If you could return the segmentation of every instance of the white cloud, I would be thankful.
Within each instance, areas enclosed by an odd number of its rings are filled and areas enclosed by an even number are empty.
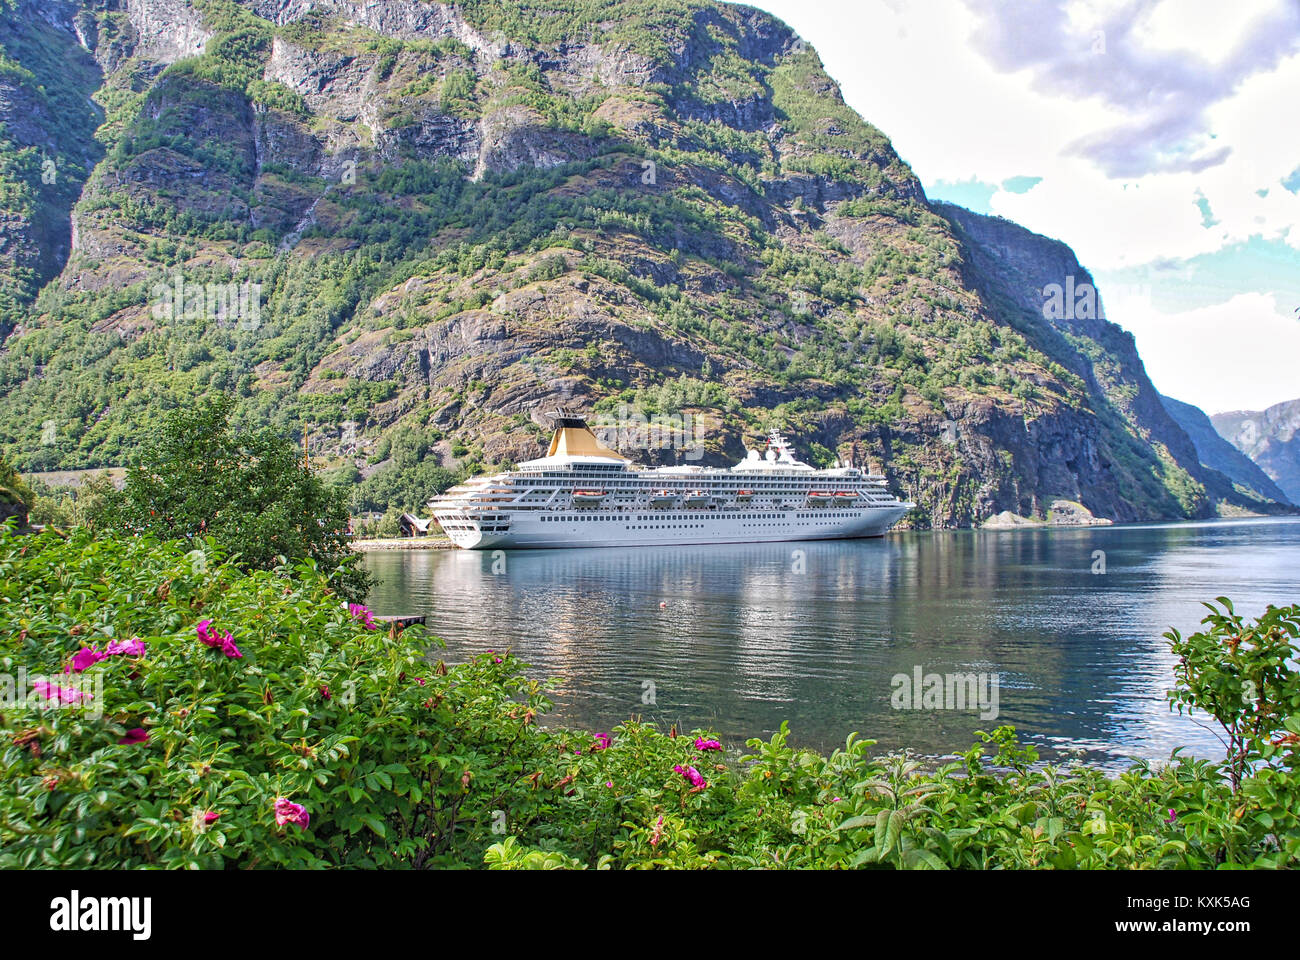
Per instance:
[[[1188,51],[1213,64],[1221,64],[1242,41],[1254,23],[1269,16],[1277,7],[1276,0],[1234,0],[1230,4],[1219,0],[1179,0],[1159,4],[1145,13],[1136,26],[1135,33],[1149,48],[1171,52]]]
[[[1133,334],[1151,380],[1162,393],[1197,406],[1209,414],[1240,409],[1258,410],[1300,396],[1300,379],[1295,366],[1300,354],[1300,321],[1286,317],[1272,296],[1247,292],[1221,304],[1176,314],[1160,313],[1141,295],[1106,298],[1107,317],[1118,319]]]

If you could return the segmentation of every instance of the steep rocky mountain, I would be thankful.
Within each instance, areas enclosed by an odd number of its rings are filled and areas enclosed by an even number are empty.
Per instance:
[[[0,184],[15,240],[3,248],[7,335],[0,349],[0,444],[27,471],[124,464],[162,411],[210,389],[235,392],[243,418],[307,436],[315,460],[356,486],[357,507],[415,506],[453,475],[540,454],[548,409],[558,402],[629,428],[610,437],[643,461],[728,463],[779,425],[815,463],[851,456],[885,467],[895,490],[918,501],[914,525],[965,526],[1004,512],[1042,519],[1062,499],[1114,520],[1208,516],[1277,507],[1204,465],[1149,383],[1130,336],[1073,301],[1088,276],[1066,246],[1002,221],[933,203],[884,135],[848,108],[814,52],[777,19],[750,8],[697,0],[563,0],[533,5],[477,0],[451,5],[415,0],[3,0]],[[642,443],[638,416],[689,427],[684,442]],[[80,119],[24,125],[42,100],[82,104]],[[38,175],[47,158],[71,172],[56,193]],[[1066,309],[1045,308],[1044,288],[1068,289]]]
[[[1241,486],[1265,497],[1283,503],[1292,501],[1257,464],[1218,433],[1211,419],[1198,407],[1161,395],[1161,401],[1172,417],[1191,439],[1202,464],[1223,474]]]
[[[1238,411],[1216,414],[1211,417],[1213,425],[1221,435],[1255,463],[1269,476],[1293,503],[1300,502],[1300,399],[1277,404],[1262,411]]]

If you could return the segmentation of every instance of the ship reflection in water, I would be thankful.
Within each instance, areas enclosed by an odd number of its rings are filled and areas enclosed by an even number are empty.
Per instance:
[[[905,534],[874,540],[500,552],[406,551],[368,553],[365,565],[382,579],[370,602],[381,613],[427,613],[431,630],[446,639],[452,663],[487,649],[511,648],[537,675],[559,678],[549,721],[602,731],[633,715],[688,729],[709,726],[732,741],[770,734],[789,719],[794,742],[830,750],[854,730],[888,748],[910,747],[934,755],[965,748],[976,730],[1012,723],[1047,756],[1076,747],[1093,759],[1164,758],[1177,744],[1214,757],[1219,744],[1205,728],[1169,712],[1162,692],[1170,685],[1172,660],[1160,635],[1171,626],[1193,630],[1204,612],[1199,602],[1227,594],[1247,616],[1300,598],[1300,520],[1250,520],[1131,527]],[[913,674],[971,673],[997,676],[998,716],[983,720],[972,702],[966,710],[906,710],[891,706],[895,676]]]

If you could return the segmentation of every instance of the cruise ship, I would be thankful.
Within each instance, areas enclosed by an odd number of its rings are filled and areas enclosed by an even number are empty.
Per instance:
[[[786,438],[776,431],[769,436],[765,452],[754,450],[730,469],[692,465],[646,468],[603,446],[582,418],[562,410],[555,414],[554,432],[546,456],[521,463],[515,470],[469,480],[428,501],[433,516],[456,546],[467,549],[509,549],[729,543],[875,537],[883,535],[915,505],[890,495],[883,477],[848,465],[820,470],[798,460]]]

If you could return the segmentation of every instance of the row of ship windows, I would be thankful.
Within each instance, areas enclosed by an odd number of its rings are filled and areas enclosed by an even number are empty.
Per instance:
[[[460,523],[449,523],[443,525],[446,530],[488,533],[509,531],[509,524],[476,526]],[[820,511],[814,514],[795,514],[790,517],[781,517],[776,519],[799,519],[824,520],[835,517],[845,518],[854,516],[853,512]],[[623,519],[614,517],[600,517],[596,515],[575,515],[569,516],[541,517],[543,521],[550,522],[595,521],[599,520],[616,521]],[[703,522],[702,523],[680,524],[624,525],[627,530],[703,528]],[[762,520],[769,521],[764,525],[774,525],[772,515],[744,515],[721,518],[732,520]],[[635,520],[644,521],[659,519],[654,517],[639,516]],[[715,520],[720,518],[710,517]]]
[[[795,493],[814,487],[812,482],[799,486],[795,486],[788,483],[731,481],[727,482],[710,483],[698,480],[688,481],[665,481],[649,485],[642,481],[631,481],[615,480],[605,481],[606,486],[622,489],[632,488],[648,492],[655,492],[661,489],[687,490],[708,486],[723,492],[734,492],[741,489],[770,491],[777,490]],[[574,482],[570,479],[549,484],[534,482],[518,485],[530,490],[541,489],[563,488]]]
[[[756,520],[849,518],[857,515],[856,511],[822,511],[814,513],[804,513],[776,516],[769,514],[711,516],[705,518],[709,520]],[[617,522],[623,521],[627,518],[590,514],[585,515],[569,515],[543,516],[538,518],[544,522],[598,521]],[[634,519],[641,522],[657,520],[662,518],[651,516],[638,516]],[[677,526],[695,527],[702,524],[682,524]],[[629,529],[640,529],[638,526]]]

